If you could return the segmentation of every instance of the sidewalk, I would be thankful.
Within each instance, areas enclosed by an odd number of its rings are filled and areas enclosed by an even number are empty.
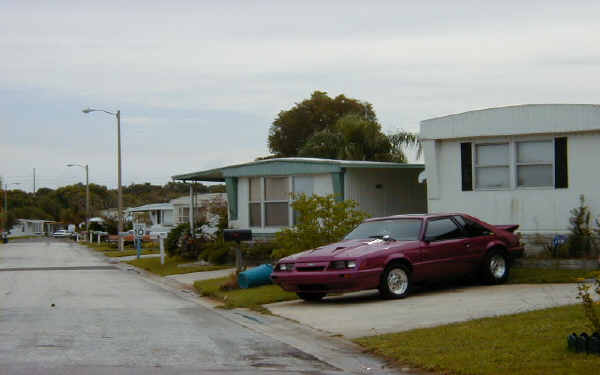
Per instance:
[[[131,256],[117,257],[108,257],[111,259],[115,259],[119,261],[124,262],[133,260],[137,259],[137,256],[135,255]],[[140,258],[153,258],[160,257],[160,254],[148,254],[144,255],[141,255]]]
[[[177,281],[183,284],[189,285],[193,285],[194,281],[203,280],[225,277],[229,275],[235,271],[235,268],[228,268],[230,269],[225,269],[214,271],[198,272],[182,274],[172,275],[166,276],[165,278]]]

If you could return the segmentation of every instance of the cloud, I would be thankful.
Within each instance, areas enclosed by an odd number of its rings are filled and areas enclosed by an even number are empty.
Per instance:
[[[386,132],[401,128],[416,131],[421,119],[479,108],[522,103],[557,102],[599,102],[600,53],[596,47],[600,43],[599,4],[591,2],[453,2],[439,1],[405,2],[323,1],[285,2],[171,2],[145,1],[113,2],[38,1],[34,2],[7,2],[0,5],[0,50],[7,51],[0,60],[0,100],[7,109],[0,120],[0,173],[18,176],[38,165],[56,177],[56,184],[70,183],[77,175],[65,176],[61,168],[66,160],[94,160],[96,175],[104,181],[114,181],[115,121],[97,112],[86,116],[79,111],[88,106],[122,110],[123,144],[127,179],[165,181],[173,174],[247,161],[267,153],[266,141],[269,125],[278,112],[309,96],[316,89],[372,102]]]

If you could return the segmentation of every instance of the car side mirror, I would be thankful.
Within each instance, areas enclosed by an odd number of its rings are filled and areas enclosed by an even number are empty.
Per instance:
[[[428,243],[432,242],[435,238],[431,236],[424,236],[423,241],[423,242]]]

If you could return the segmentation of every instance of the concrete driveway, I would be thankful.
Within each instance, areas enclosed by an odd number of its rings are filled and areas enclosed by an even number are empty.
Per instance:
[[[354,293],[336,297],[329,297],[318,303],[310,303],[299,300],[272,304],[266,306],[272,313],[321,330],[351,338],[402,331],[463,321],[479,318],[510,314],[562,305],[577,303],[577,289],[575,284],[519,284],[515,285],[481,286],[466,286],[416,292],[401,300],[382,300],[377,291]]]

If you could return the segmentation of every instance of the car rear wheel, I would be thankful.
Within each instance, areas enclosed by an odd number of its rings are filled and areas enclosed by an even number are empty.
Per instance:
[[[396,299],[403,298],[410,292],[411,283],[410,272],[406,266],[401,264],[393,264],[387,267],[380,282],[379,291],[384,298],[391,299]]]
[[[308,293],[298,292],[297,294],[299,298],[300,298],[306,301],[314,302],[322,300],[325,297],[326,293]]]
[[[509,275],[510,265],[509,261],[507,257],[503,252],[499,251],[491,251],[486,257],[483,267],[483,275],[484,281],[490,284],[500,284],[506,281]]]

